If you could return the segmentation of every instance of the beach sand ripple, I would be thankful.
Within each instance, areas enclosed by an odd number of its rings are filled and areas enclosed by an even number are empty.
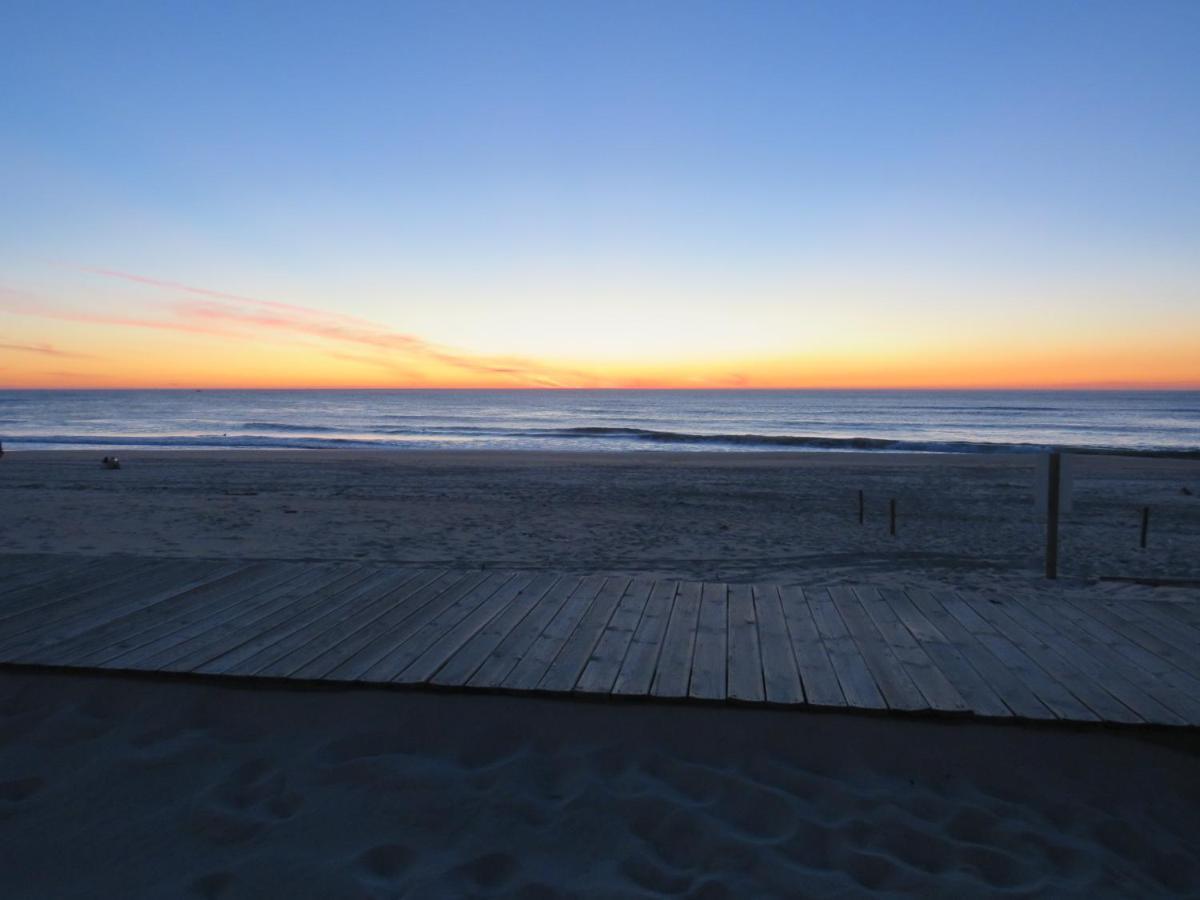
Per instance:
[[[6,672],[0,675],[0,839],[0,879],[11,897],[479,897],[1022,896],[1193,896],[1200,888],[1200,789],[1196,736],[1026,727],[760,710],[701,708],[367,690],[254,690],[209,682]]]

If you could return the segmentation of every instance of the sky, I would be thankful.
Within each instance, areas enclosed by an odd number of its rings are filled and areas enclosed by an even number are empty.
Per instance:
[[[79,2],[41,1],[0,7],[0,387],[1200,387],[1200,2],[1160,2],[620,2]]]

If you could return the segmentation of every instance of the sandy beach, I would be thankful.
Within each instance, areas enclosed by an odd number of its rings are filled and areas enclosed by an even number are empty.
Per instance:
[[[355,689],[303,690],[221,681],[0,671],[0,883],[12,897],[504,897],[995,896],[1187,896],[1200,889],[1196,742],[1194,734],[1016,726],[856,715]],[[1194,598],[1197,590],[1096,580],[1102,575],[1194,577],[1200,521],[1200,464],[1182,461],[1086,458],[1075,467],[1073,511],[1064,518],[1064,578],[1052,585],[1040,577],[1042,528],[1034,507],[1034,463],[1027,457],[815,454],[626,454],[231,452],[129,452],[118,472],[101,469],[93,452],[8,453],[0,464],[1,552],[424,563],[814,584],[882,582],[995,591]],[[1140,506],[1155,509],[1149,549],[1137,549]],[[887,500],[895,497],[900,511],[896,536],[887,533]],[[857,523],[859,489],[867,494],[866,523]]]
[[[0,74],[0,525],[0,900],[912,899],[1200,897],[1200,3],[669,2],[5,3]]]
[[[1200,885],[1200,785],[1194,736],[1163,737],[817,714],[375,691],[287,691],[186,682],[8,673],[0,681],[0,816],[4,839],[0,876],[8,897],[543,897],[972,896],[1193,896]]]
[[[1036,459],[1029,455],[788,453],[629,453],[233,451],[129,451],[119,472],[102,470],[97,452],[10,452],[0,465],[0,501],[5,509],[0,551],[285,559],[335,559],[659,575],[710,580],[827,583],[886,581],[956,585],[964,588],[1043,590],[1044,523],[1035,507]],[[1098,576],[1200,578],[1200,461],[1075,456],[1073,510],[1061,520],[1061,588],[1097,589]],[[1138,547],[1141,509],[1152,507],[1147,550]],[[889,535],[889,502],[897,503],[897,534]],[[865,523],[858,522],[858,490],[865,494]]]

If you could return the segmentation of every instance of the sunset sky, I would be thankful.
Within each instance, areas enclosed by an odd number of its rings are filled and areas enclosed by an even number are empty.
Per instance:
[[[0,387],[301,387],[510,386],[663,387],[1200,386],[1200,3],[638,2],[478,3],[7,3],[0,17]]]

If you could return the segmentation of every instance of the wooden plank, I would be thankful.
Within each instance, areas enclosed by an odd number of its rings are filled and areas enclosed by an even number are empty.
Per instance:
[[[1008,611],[1009,603],[998,599],[986,599],[973,594],[957,594],[957,596],[1025,651],[1048,675],[1056,680],[1087,706],[1100,720],[1133,724],[1143,722],[1141,716],[1124,704],[1103,685],[1092,680],[1074,660],[1084,661],[1079,653],[1070,658],[1033,634]]]
[[[607,579],[581,619],[566,640],[538,683],[538,690],[564,692],[573,690],[620,602],[631,582],[629,577],[615,576]]]
[[[529,616],[547,594],[562,577],[553,573],[543,573],[521,588],[511,603],[498,615],[485,624],[448,659],[430,678],[431,683],[446,686],[464,686],[476,672],[512,631]]]
[[[1007,612],[1031,632],[1072,662],[1085,674],[1102,685],[1114,696],[1148,722],[1156,724],[1181,725],[1188,723],[1187,716],[1179,714],[1163,702],[1170,688],[1159,683],[1154,677],[1114,652],[1060,612],[1061,602],[1037,602],[1027,599],[1012,597],[1005,607]]]
[[[1181,599],[1179,600],[1143,601],[1148,605],[1153,605],[1161,609],[1163,613],[1186,625],[1194,630],[1200,629],[1200,603],[1194,601]]]
[[[448,573],[454,580],[447,582],[435,582],[428,591],[423,591],[394,616],[381,621],[370,630],[375,635],[365,642],[355,640],[356,648],[352,655],[347,656],[322,678],[341,680],[362,680],[374,666],[405,643],[411,635],[433,620],[444,610],[472,591],[489,577],[489,573],[477,571],[453,571]]]
[[[592,575],[583,577],[579,585],[546,626],[502,683],[503,687],[510,690],[535,690],[564,645],[581,622],[607,580],[604,576]]]
[[[278,639],[228,668],[227,672],[234,675],[279,676],[281,672],[288,672],[296,667],[293,656],[298,651],[307,654],[312,643],[326,643],[330,632],[339,632],[339,625],[348,619],[356,618],[360,612],[373,612],[381,606],[388,607],[394,605],[395,597],[414,576],[412,570],[396,569],[375,570],[367,579],[347,591],[329,592],[323,601],[306,614],[292,619],[285,627],[276,631]]]
[[[804,695],[777,586],[770,585],[754,585],[752,591],[762,663],[765,701],[773,704],[792,705],[804,703]]]
[[[1002,634],[959,596],[951,592],[937,591],[932,595],[949,614],[955,618],[1011,672],[1018,678],[1060,719],[1078,721],[1098,721],[1099,717],[1060,682],[1048,673],[1006,634]]]
[[[56,568],[56,563],[71,563],[82,564],[92,557],[69,557],[65,558],[42,554],[20,554],[0,552],[0,586],[10,579],[28,572],[40,572],[51,571]]]
[[[905,594],[917,609],[944,635],[996,693],[1000,696],[1016,716],[1037,720],[1055,720],[1059,717],[1008,665],[946,609],[930,591],[908,589]],[[1005,655],[1011,655],[1011,651],[1001,646]]]
[[[726,699],[727,683],[728,601],[728,589],[726,584],[705,583],[702,588],[701,599],[693,656],[691,677],[689,684],[689,696],[698,699],[721,700]]]
[[[1200,652],[1189,649],[1192,640],[1186,635],[1187,627],[1183,622],[1173,625],[1158,622],[1153,619],[1141,614],[1141,604],[1133,604],[1123,609],[1115,604],[1106,603],[1095,605],[1076,600],[1072,603],[1078,609],[1105,623],[1139,645],[1160,657],[1180,672],[1192,676],[1200,675]]]
[[[887,710],[888,705],[868,665],[839,612],[829,592],[825,590],[802,592],[809,605],[821,640],[825,647],[848,707]]]
[[[967,647],[963,643],[970,638],[964,631],[960,634],[945,634],[916,607],[903,590],[885,588],[880,592],[890,609],[927,654],[932,662],[954,686],[970,710],[977,715],[1001,718],[1012,716],[1013,712],[989,682],[987,678],[973,667],[967,657],[970,653],[987,654],[981,646]],[[1018,694],[1017,706],[1027,710],[1022,714],[1028,717],[1054,718],[1052,714],[1018,681],[1014,678]],[[999,667],[999,662],[991,658],[991,665]]]
[[[66,557],[1,559],[0,658],[31,663],[309,678],[386,677],[405,682],[599,694],[610,693],[820,705],[965,711],[987,715],[1200,726],[1200,629],[1163,603],[1069,599],[1048,603],[1030,597],[989,602],[981,597],[883,588],[804,593],[799,588],[662,582],[640,579],[367,568],[344,564]]]
[[[242,564],[224,564],[208,562],[182,563],[165,565],[150,573],[144,573],[134,585],[120,583],[88,595],[81,605],[65,603],[43,613],[43,624],[5,641],[0,650],[0,657],[14,659],[41,648],[65,641],[138,609],[166,602],[210,581],[217,580],[240,568]]]
[[[1165,652],[1165,658],[1182,667],[1186,671],[1195,672],[1194,664],[1200,657],[1200,632],[1159,607],[1176,606],[1163,602],[1125,602],[1110,601],[1098,603],[1075,599],[1073,604],[1085,613],[1095,608],[1100,608],[1108,621],[1118,618],[1137,629],[1139,633],[1151,635]]]
[[[522,618],[484,659],[467,681],[470,686],[481,688],[498,688],[526,654],[548,625],[582,584],[582,579],[576,576],[564,576],[553,585],[526,616]]]
[[[654,584],[652,578],[640,577],[632,580],[579,677],[575,690],[583,693],[606,694],[611,692],[648,603]]]
[[[74,557],[56,558],[53,563],[46,561],[36,568],[24,571],[21,576],[4,580],[1,594],[6,600],[17,594],[39,597],[40,586],[53,585],[56,593],[66,594],[65,584],[70,583],[71,587],[86,588],[97,576],[97,572],[124,573],[136,566],[148,568],[166,563],[182,561],[178,559],[113,555],[97,557]]]
[[[404,599],[437,576],[437,570],[405,569],[395,571],[395,579],[370,591],[354,601],[352,607],[340,609],[332,620],[318,621],[309,626],[306,633],[280,647],[284,652],[275,652],[272,659],[255,673],[264,677],[289,678],[361,628],[402,604]]]
[[[849,586],[830,587],[827,593],[871,675],[888,708],[909,711],[929,709],[929,705],[869,618]]]
[[[169,607],[157,606],[136,610],[126,616],[110,621],[79,636],[23,658],[24,662],[49,662],[77,666],[101,665],[107,661],[161,640],[172,643],[175,632],[197,621],[203,621],[243,602],[263,588],[298,577],[303,567],[277,563],[251,563],[226,577],[206,584],[177,597]]]
[[[276,635],[298,616],[307,614],[311,609],[325,604],[327,596],[352,589],[371,577],[375,570],[357,565],[341,577],[327,584],[319,590],[304,590],[302,596],[293,596],[288,603],[272,603],[273,611],[257,618],[253,626],[231,634],[222,628],[201,646],[194,648],[181,657],[159,666],[161,671],[204,671],[206,667],[219,661],[231,662],[235,654],[250,655],[260,647],[270,643],[271,637]]]
[[[59,605],[108,584],[134,579],[137,572],[151,572],[159,563],[142,561],[131,564],[130,560],[109,558],[83,567],[75,567],[55,573],[43,573],[40,579],[30,578],[26,583],[13,589],[0,599],[0,636],[7,630],[19,628],[22,615],[27,620],[38,616],[40,611],[50,610]]]
[[[135,585],[147,574],[160,571],[164,565],[173,563],[179,565],[180,561],[142,560],[121,559],[107,560],[103,566],[74,572],[67,578],[49,585],[33,585],[18,591],[9,597],[0,613],[0,635],[10,636],[27,629],[30,623],[43,625],[48,615],[65,610],[69,605],[77,610],[86,609],[90,598],[96,598],[105,589],[123,584]]]
[[[848,704],[827,647],[822,640],[810,605],[802,590],[794,586],[780,586],[778,593],[806,703],[819,707],[841,708]]]
[[[261,632],[233,649],[196,667],[195,671],[202,673],[244,676],[256,674],[267,665],[308,641],[314,632],[318,632],[353,608],[355,604],[370,601],[395,589],[408,573],[402,572],[398,579],[396,570],[371,570],[367,577],[343,589],[335,591],[328,590],[314,596],[318,600],[309,604],[301,611],[293,610],[293,614],[270,630]]]
[[[189,672],[195,667],[216,657],[284,621],[306,603],[318,603],[322,591],[365,578],[370,571],[357,564],[336,563],[322,565],[320,574],[265,591],[227,617],[196,624],[173,636],[171,641],[142,648],[134,653],[107,661],[107,667],[132,668],[155,671]]]
[[[494,619],[502,614],[534,580],[534,573],[517,573],[500,584],[494,592],[479,602],[461,618],[438,636],[401,673],[391,680],[402,683],[426,683],[452,656]]]
[[[1085,633],[1101,643],[1116,655],[1147,674],[1155,687],[1154,695],[1193,724],[1200,724],[1200,679],[1181,669],[1164,658],[1157,650],[1164,649],[1154,637],[1143,632],[1135,626],[1116,617],[1102,607],[1064,602],[1055,608],[1059,614],[1070,621],[1078,631]]]
[[[11,598],[24,593],[54,592],[54,585],[84,576],[109,568],[119,568],[119,561],[108,557],[92,558],[47,559],[38,560],[29,565],[0,574],[0,613],[6,608]]]
[[[479,573],[450,570],[418,570],[413,580],[405,583],[378,612],[352,617],[358,625],[342,637],[332,636],[336,639],[327,647],[290,673],[289,677],[318,680],[327,678],[348,679],[375,658],[380,648],[388,645],[388,636],[404,626],[408,620],[419,614],[440,597],[475,577]]]
[[[1130,610],[1140,610],[1144,607],[1148,610],[1154,610],[1153,618],[1161,623],[1160,628],[1170,631],[1177,629],[1180,637],[1185,638],[1188,644],[1194,646],[1200,642],[1200,604],[1187,602],[1161,601],[1146,601],[1142,603],[1126,602],[1123,607]],[[1104,605],[1114,609],[1118,606],[1115,601]],[[1191,656],[1200,656],[1200,651],[1192,650]]]
[[[727,694],[729,699],[744,702],[762,703],[765,697],[763,666],[752,586],[744,584],[731,584],[728,589],[727,599],[728,607]]]
[[[961,713],[969,710],[968,703],[907,629],[878,589],[867,587],[854,587],[854,594],[892,654],[924,698],[930,708],[945,713]]]
[[[510,572],[483,571],[476,570],[405,619],[371,647],[358,654],[353,661],[354,679],[363,682],[389,682],[416,658],[440,632],[448,628],[482,600],[490,596],[511,577]]]
[[[612,693],[619,695],[645,695],[650,691],[662,645],[678,588],[678,581],[656,581],[653,585],[641,617],[635,630],[612,688]]]
[[[688,695],[694,643],[701,602],[702,584],[684,581],[679,583],[650,692],[653,696],[665,698],[682,698]]]
[[[52,585],[36,585],[12,595],[0,613],[0,637],[11,638],[52,621],[80,614],[93,607],[109,602],[113,590],[141,586],[146,579],[162,571],[165,566],[197,565],[195,561],[130,561],[114,560],[102,569],[92,569],[74,574],[69,580]]]
[[[489,603],[494,596],[513,580],[515,573],[503,571],[488,572],[472,589],[458,596],[422,625],[409,633],[393,649],[362,676],[362,680],[375,682],[395,680],[443,635],[483,605]]]
[[[930,705],[863,608],[853,589],[847,586],[829,587],[828,592],[882,695],[889,708],[906,711],[929,710]]]

